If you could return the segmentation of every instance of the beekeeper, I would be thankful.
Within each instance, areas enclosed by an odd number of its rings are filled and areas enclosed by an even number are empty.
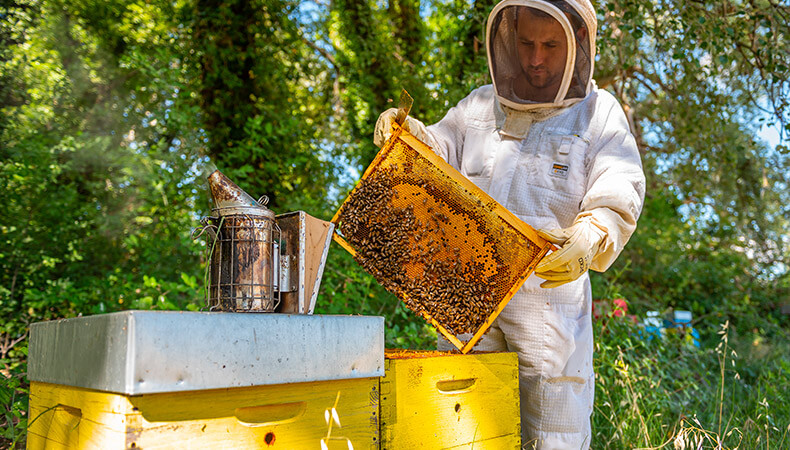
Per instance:
[[[538,265],[535,272],[515,295],[474,349],[517,352],[519,357],[522,433],[524,448],[585,450],[590,444],[594,389],[591,290],[587,269],[604,271],[613,263],[635,229],[643,203],[645,182],[640,156],[622,108],[611,94],[596,87],[592,78],[595,50],[596,14],[589,0],[542,1],[536,0],[505,0],[496,5],[488,17],[486,47],[492,84],[476,89],[449,111],[441,121],[429,127],[410,117],[404,126],[469,179],[559,248]],[[374,139],[380,147],[391,133],[396,110],[391,108],[378,118]],[[453,348],[448,342],[440,338],[439,349]]]

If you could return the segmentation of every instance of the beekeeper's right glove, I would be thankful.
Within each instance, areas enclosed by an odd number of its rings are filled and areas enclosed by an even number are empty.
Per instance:
[[[390,108],[382,113],[378,118],[375,128],[374,135],[374,141],[375,145],[381,148],[391,136],[393,130],[392,126],[397,115],[398,108]],[[430,137],[424,124],[418,120],[408,116],[403,124],[403,128],[422,142],[432,147],[433,140]]]

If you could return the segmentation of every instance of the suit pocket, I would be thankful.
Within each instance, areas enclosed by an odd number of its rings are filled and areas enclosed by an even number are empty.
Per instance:
[[[542,404],[545,414],[542,421],[542,431],[560,433],[585,433],[591,412],[593,383],[591,379],[587,379],[576,377],[559,377],[547,379],[541,383],[542,397]]]
[[[542,138],[537,148],[537,177],[541,185],[553,191],[567,194],[577,198],[583,196],[586,188],[586,179],[585,156],[589,146],[589,142],[577,135],[549,133]]]

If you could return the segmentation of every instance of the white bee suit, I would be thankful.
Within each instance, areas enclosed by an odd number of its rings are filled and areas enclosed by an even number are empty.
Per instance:
[[[490,85],[475,90],[455,107],[438,123],[426,128],[440,156],[521,219],[535,228],[549,229],[570,227],[579,213],[590,210],[608,229],[607,241],[593,262],[592,269],[603,271],[612,263],[630,237],[641,209],[644,193],[644,179],[639,154],[622,109],[610,93],[596,89],[584,99],[555,116],[532,124],[526,137],[520,140],[502,136],[499,130],[504,119]],[[516,351],[519,355],[523,443],[537,442],[540,449],[583,449],[589,447],[591,434],[589,418],[593,407],[594,379],[592,365],[593,343],[591,316],[591,288],[587,274],[574,281],[552,289],[540,288],[540,279],[533,274],[513,297],[475,350]],[[444,351],[453,346],[445,341],[439,344]],[[556,169],[557,164],[568,169]]]
[[[440,156],[526,223],[537,229],[570,228],[580,214],[591,216],[607,232],[590,266],[601,272],[610,266],[633,233],[643,204],[645,182],[640,156],[621,106],[611,94],[596,88],[591,76],[594,57],[595,14],[588,0],[548,2],[506,0],[496,6],[489,17],[487,47],[493,85],[478,88],[449,111],[441,121],[427,128],[414,119],[411,123]],[[591,442],[590,416],[593,408],[594,386],[590,280],[586,272],[576,280],[548,290],[540,287],[541,280],[533,274],[511,300],[475,349],[518,352],[520,373],[522,438],[525,448],[586,450]],[[531,99],[528,90],[518,88],[519,77],[530,76],[527,63],[519,65],[516,47],[530,45],[531,37],[521,36],[529,22],[517,22],[540,14],[559,23],[568,39],[567,61],[562,62],[565,72],[548,102]],[[577,32],[581,22],[588,32],[586,36]],[[453,346],[441,339],[440,349],[449,349]],[[538,77],[547,73],[539,68],[532,74]],[[577,19],[575,28],[572,22],[572,13]]]

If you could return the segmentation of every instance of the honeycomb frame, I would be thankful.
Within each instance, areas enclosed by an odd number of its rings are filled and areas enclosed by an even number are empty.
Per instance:
[[[393,132],[331,220],[335,227],[333,238],[384,287],[431,324],[464,354],[472,350],[539,262],[554,246],[539,236],[533,228],[518,218],[434,153],[430,148],[398,125],[393,123]],[[458,338],[457,334],[472,335],[466,342]]]

